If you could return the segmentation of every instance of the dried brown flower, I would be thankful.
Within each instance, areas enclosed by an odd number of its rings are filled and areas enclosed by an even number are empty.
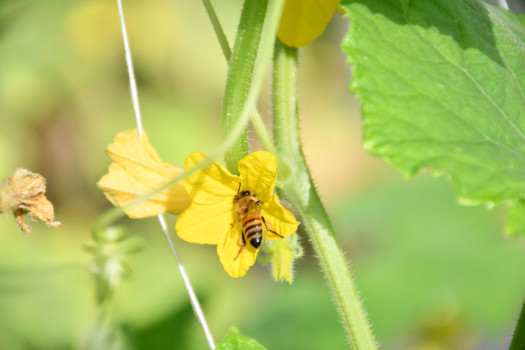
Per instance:
[[[54,209],[52,204],[45,196],[46,189],[45,178],[39,174],[31,172],[25,169],[19,168],[9,177],[4,182],[0,189],[0,214],[9,211],[13,212],[16,221],[21,230],[28,234],[31,232],[30,227],[24,223],[24,216],[29,213],[31,217],[35,217],[46,223],[48,226],[57,227],[61,223],[54,221]]]

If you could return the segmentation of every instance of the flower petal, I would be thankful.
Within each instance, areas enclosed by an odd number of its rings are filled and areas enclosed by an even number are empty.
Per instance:
[[[117,206],[121,206],[138,197],[159,188],[180,174],[183,170],[161,160],[157,152],[150,143],[146,133],[140,136],[137,129],[120,132],[116,135],[113,142],[107,147],[106,152],[114,162],[110,165],[108,173],[101,178],[97,184],[111,203]],[[191,200],[182,183],[176,183],[158,193],[151,198],[125,211],[130,218],[142,218],[156,215],[167,212],[178,214],[189,206]]]
[[[241,182],[240,177],[230,174],[223,166],[216,162],[214,162],[206,168],[197,171],[183,180],[184,185],[186,189],[195,202],[202,204],[209,203],[214,203],[218,201],[228,202],[233,209],[233,198],[238,193],[239,185]],[[208,158],[200,152],[193,152],[186,160],[184,166],[186,171],[191,169]]]
[[[287,237],[297,231],[298,224],[296,219],[293,214],[281,205],[276,195],[273,195],[272,201],[263,204],[262,214],[269,228],[283,237]],[[282,238],[270,232],[265,231],[265,237],[270,240],[276,240]]]
[[[233,204],[219,201],[213,205],[202,205],[195,202],[178,217],[176,224],[176,230],[179,237],[189,242],[203,244],[218,244],[220,236],[229,236],[234,213],[233,210]]]
[[[217,247],[217,252],[221,262],[226,272],[232,277],[238,278],[244,276],[248,270],[255,262],[257,256],[258,250],[247,242],[243,250],[239,256],[237,256],[241,247],[239,240],[243,241],[241,237],[242,233],[240,225],[237,224],[233,232],[233,236],[230,229],[219,237],[219,243]]]
[[[281,41],[289,46],[298,48],[307,44],[322,34],[333,15],[340,0],[286,0],[278,32],[278,36]]]
[[[132,130],[119,132],[114,138],[113,143],[109,144],[106,150],[107,155],[115,162],[123,168],[135,179],[153,189],[160,187],[181,173],[182,169],[178,168],[171,164],[162,161],[154,147],[151,144],[145,130],[141,137],[136,129]]]
[[[99,181],[97,185],[104,193],[107,199],[115,206],[121,206],[126,204],[136,198],[152,191],[153,189],[137,180],[129,174],[126,170],[116,163],[111,163],[109,169],[108,174],[104,175]],[[181,183],[175,183],[167,189],[154,195],[153,197],[125,210],[126,214],[131,218],[142,218],[154,216],[167,212],[175,213],[179,213],[188,208],[191,200]]]
[[[258,151],[250,154],[240,160],[238,164],[240,175],[242,182],[242,186],[241,190],[249,190],[253,193],[255,193],[260,200],[264,202],[269,202],[272,198],[276,180],[277,178],[277,161],[274,155],[266,151]]]
[[[54,209],[52,203],[47,199],[43,193],[42,193],[27,199],[24,201],[23,208],[31,215],[36,217],[51,227],[59,227],[60,223],[54,221]]]

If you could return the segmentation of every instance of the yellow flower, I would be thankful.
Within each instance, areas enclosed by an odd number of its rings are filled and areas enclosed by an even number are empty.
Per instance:
[[[148,193],[164,185],[183,172],[183,170],[161,160],[157,152],[150,143],[146,133],[140,136],[137,129],[122,131],[115,136],[114,142],[107,147],[106,153],[113,161],[109,168],[109,172],[100,179],[97,185],[104,193],[107,199],[115,206],[122,206],[140,196]],[[189,206],[191,199],[181,183],[173,184],[168,188],[156,194],[152,197],[124,211],[131,218],[143,218],[153,216],[167,212],[178,214]]]
[[[286,0],[278,32],[278,36],[281,41],[287,45],[296,48],[306,45],[322,34],[332,17],[340,0]]]
[[[254,211],[250,211],[249,216],[258,220],[262,228],[264,237],[269,240],[276,240],[290,235],[296,231],[298,223],[292,213],[281,206],[277,196],[273,193],[277,176],[277,161],[271,153],[264,151],[259,151],[250,154],[238,162],[240,176],[232,175],[222,166],[214,161],[209,167],[197,171],[186,178],[183,183],[193,200],[189,208],[180,215],[176,224],[177,234],[184,240],[195,243],[217,245],[217,253],[226,272],[233,277],[242,277],[255,262],[258,251],[244,236],[241,221],[244,215],[237,212],[235,198],[247,191],[256,198],[250,204]],[[207,158],[202,153],[194,152],[186,159],[185,170],[189,170]],[[257,198],[261,203],[256,204]]]

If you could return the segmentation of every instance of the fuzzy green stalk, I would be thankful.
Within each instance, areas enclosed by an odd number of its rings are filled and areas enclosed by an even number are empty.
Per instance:
[[[219,20],[211,3],[210,0],[202,0],[213,27],[225,58],[228,64],[231,56],[231,49],[225,34]],[[254,105],[251,114],[251,120],[256,132],[258,135],[265,149],[276,155],[277,155],[276,147],[275,149],[272,138],[268,132],[260,114]]]
[[[377,349],[377,345],[349,267],[338,241],[331,223],[320,199],[313,182],[303,154],[299,131],[297,96],[297,49],[291,48],[283,44],[277,39],[274,51],[273,95],[274,138],[281,156],[292,171],[286,174],[286,169],[278,168],[281,179],[282,192],[296,207],[300,213],[307,232],[311,241],[323,273],[328,281],[329,287],[346,332],[347,338],[352,347],[356,349]]]
[[[222,112],[222,133],[223,139],[226,139],[231,132],[240,116],[248,98],[252,82],[252,78],[263,26],[268,5],[268,0],[251,0],[243,2],[244,4],[238,28],[237,35],[232,54],[229,60],[229,67],[224,96]],[[248,154],[248,148],[247,137],[245,128],[237,142],[232,145],[225,153],[225,159],[227,167],[233,174],[238,174],[238,161],[243,158]]]
[[[510,345],[509,350],[520,350],[525,349],[525,301],[522,306],[522,307],[516,327],[514,332],[512,340]]]

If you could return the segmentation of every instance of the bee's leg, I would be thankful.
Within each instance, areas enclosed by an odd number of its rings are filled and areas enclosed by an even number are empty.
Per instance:
[[[235,261],[238,258],[244,249],[246,245],[245,239],[244,238],[244,234],[241,233],[239,240],[239,243],[241,246],[237,255],[234,259]]]
[[[265,219],[262,215],[261,218],[266,227],[267,230],[272,233],[282,238],[284,238],[283,236],[276,232],[271,229],[273,228],[272,226],[268,221],[267,223]]]
[[[239,221],[239,216],[237,215],[234,220],[231,224],[231,233],[230,238],[233,238],[235,233],[235,229],[237,228],[237,225]]]

